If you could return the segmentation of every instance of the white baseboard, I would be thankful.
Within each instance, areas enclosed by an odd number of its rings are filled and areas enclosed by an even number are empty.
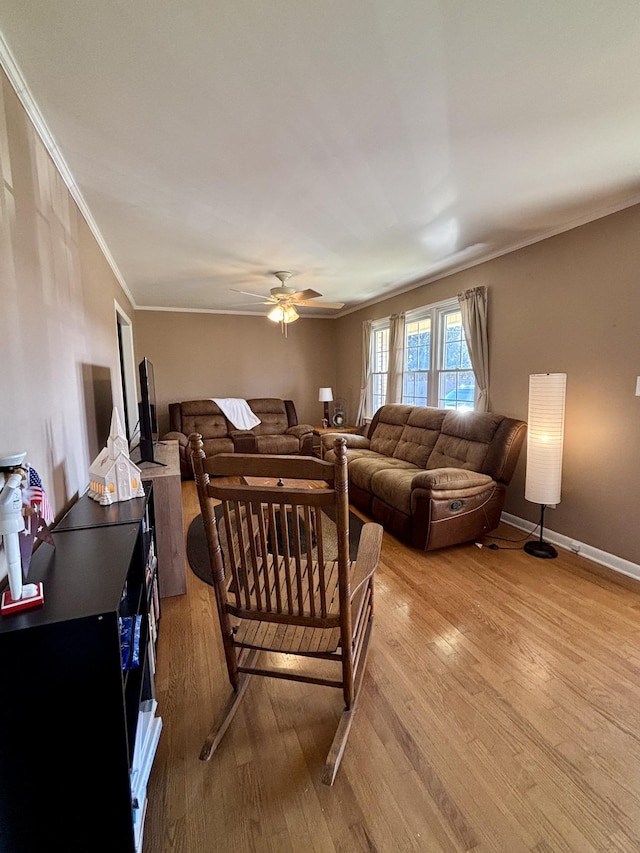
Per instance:
[[[571,538],[553,531],[545,526],[544,531],[544,540],[578,554],[590,560],[629,577],[640,580],[640,565],[634,563]],[[502,521],[524,531],[531,530],[535,523],[504,512],[500,515]]]

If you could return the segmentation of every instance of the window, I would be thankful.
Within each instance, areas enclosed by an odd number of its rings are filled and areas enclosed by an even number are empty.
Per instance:
[[[414,321],[407,320],[405,327],[405,347],[402,402],[412,405],[428,405],[429,378],[431,357],[431,317],[427,316]]]
[[[405,334],[402,402],[406,404],[456,409],[473,409],[475,397],[475,379],[464,335],[459,305],[457,299],[415,310],[406,315]],[[371,417],[386,400],[386,383],[389,358],[389,319],[385,318],[372,326],[371,375]]]
[[[387,320],[372,325],[371,339],[372,351],[371,362],[372,366],[371,375],[371,393],[369,397],[373,410],[368,414],[373,415],[386,401],[387,378],[389,351],[389,324]]]
[[[475,387],[475,379],[462,327],[461,312],[457,309],[441,311],[439,320],[441,325],[441,350],[439,360],[440,364],[438,386],[438,408],[474,409]]]

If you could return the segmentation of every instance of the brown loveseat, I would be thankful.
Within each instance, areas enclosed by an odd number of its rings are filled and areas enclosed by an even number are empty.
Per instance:
[[[262,422],[250,430],[237,430],[226,418],[216,403],[210,399],[189,401],[169,404],[169,416],[170,432],[162,437],[168,440],[173,439],[179,442],[181,473],[183,479],[193,479],[193,474],[188,446],[188,438],[191,433],[199,433],[203,436],[204,451],[207,456],[229,452],[312,455],[313,434],[311,425],[299,425],[293,401],[276,398],[256,398],[247,400],[248,406]]]
[[[350,500],[353,504],[381,524],[394,535],[420,549],[431,550],[475,539],[498,527],[508,484],[512,476],[526,433],[526,423],[494,414],[402,405],[387,405],[380,408],[372,420],[367,436],[346,434]],[[322,436],[326,459],[333,462],[335,433]]]

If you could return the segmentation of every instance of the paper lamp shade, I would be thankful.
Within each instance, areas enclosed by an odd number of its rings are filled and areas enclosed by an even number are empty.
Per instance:
[[[534,374],[529,377],[529,395],[525,497],[529,501],[543,505],[558,504],[561,499],[561,485],[564,427],[566,384],[567,375],[563,373],[555,374]]]

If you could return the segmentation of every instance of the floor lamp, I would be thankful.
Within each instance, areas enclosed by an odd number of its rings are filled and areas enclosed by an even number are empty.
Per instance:
[[[561,484],[566,384],[567,375],[563,373],[551,374],[535,374],[529,376],[529,396],[525,496],[527,500],[541,505],[540,530],[539,541],[528,541],[523,548],[528,554],[541,558],[554,558],[558,554],[553,546],[543,540],[545,506],[559,503],[561,498]]]

